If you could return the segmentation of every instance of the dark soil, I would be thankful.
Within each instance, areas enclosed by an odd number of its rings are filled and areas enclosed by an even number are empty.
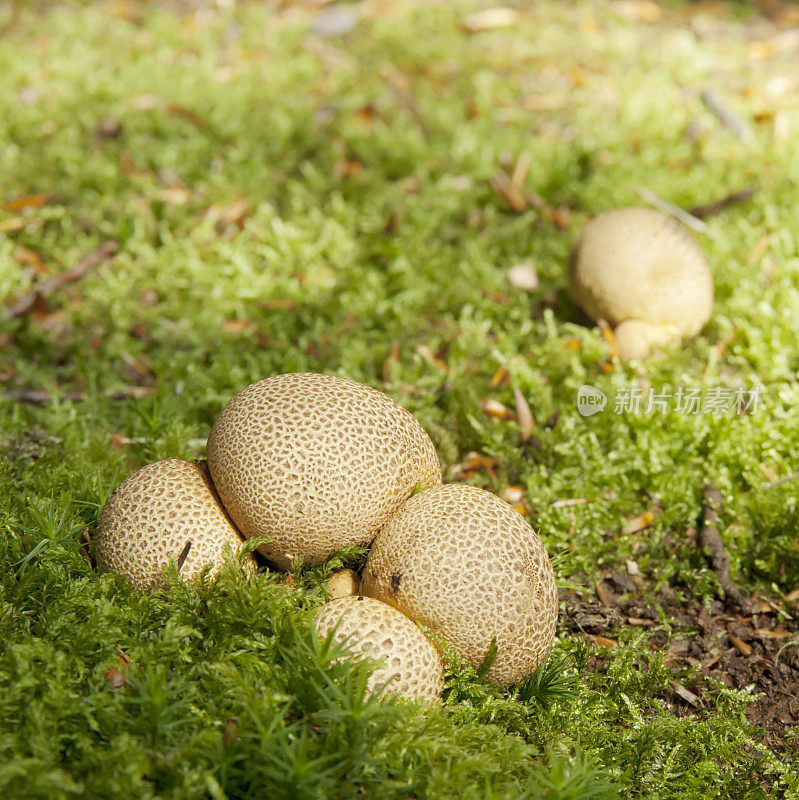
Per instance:
[[[795,607],[787,608],[777,599],[762,597],[747,598],[745,610],[733,601],[714,601],[709,608],[694,600],[683,606],[677,603],[677,593],[668,587],[655,594],[639,580],[635,582],[622,572],[605,576],[597,585],[593,596],[569,590],[560,595],[566,607],[560,624],[571,632],[580,632],[599,646],[614,647],[620,630],[626,626],[653,629],[648,642],[654,650],[665,651],[667,663],[697,668],[695,679],[688,687],[673,683],[674,694],[669,703],[675,714],[682,716],[700,711],[705,706],[703,695],[710,683],[705,679],[715,679],[736,690],[753,685],[756,698],[748,708],[747,715],[751,723],[762,730],[762,742],[775,751],[799,750],[799,744],[786,738],[787,729],[799,723],[799,612]],[[664,632],[660,619],[668,619],[671,634]]]

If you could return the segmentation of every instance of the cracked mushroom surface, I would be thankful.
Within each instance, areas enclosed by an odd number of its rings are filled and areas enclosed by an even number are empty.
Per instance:
[[[427,487],[441,484],[441,470],[436,450],[426,432],[411,414],[384,393],[349,379],[312,373],[293,373],[274,376],[249,386],[230,400],[212,426],[207,445],[207,457],[214,483],[228,512],[244,537],[265,537],[258,551],[280,567],[287,568],[295,557],[305,564],[319,564],[345,546],[368,544],[386,521],[419,486]]]
[[[518,512],[493,494],[473,486],[442,485],[413,496],[377,535],[364,567],[361,592],[389,604],[416,622],[423,623],[457,650],[475,669],[481,665],[496,639],[497,655],[485,678],[501,685],[511,685],[532,672],[545,659],[554,638],[558,613],[558,599],[554,573],[547,553],[537,534]]]
[[[338,643],[346,639],[353,652],[371,659],[384,661],[370,676],[367,683],[367,693],[371,693],[384,684],[386,694],[399,694],[432,702],[440,697],[444,684],[443,664],[436,648],[413,622],[395,609],[375,599],[361,596],[353,596],[331,601],[317,611],[314,622],[320,636],[326,636],[335,628],[334,641]]]
[[[100,515],[93,543],[95,559],[99,569],[119,573],[138,589],[144,591],[164,585],[162,571],[172,558],[178,562],[180,576],[187,580],[196,577],[204,567],[210,564],[212,574],[218,572],[224,561],[226,545],[233,554],[240,549],[244,541],[221,505],[205,461],[189,462],[174,458],[159,461],[141,468],[124,480],[109,498]],[[255,560],[249,555],[248,562],[255,569]]]
[[[604,319],[613,327],[619,355],[622,361],[645,358],[655,346],[670,344],[698,334],[710,318],[713,304],[713,283],[711,271],[703,252],[687,228],[667,215],[650,208],[628,207],[605,212],[588,222],[573,246],[567,266],[568,287],[573,300],[594,320]]]

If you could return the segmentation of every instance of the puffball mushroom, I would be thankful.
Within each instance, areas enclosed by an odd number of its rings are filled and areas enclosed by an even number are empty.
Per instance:
[[[440,657],[435,647],[412,621],[393,608],[377,600],[361,596],[352,596],[329,602],[317,612],[314,622],[320,636],[326,636],[335,628],[333,639],[337,643],[347,640],[353,652],[374,660],[383,660],[367,680],[367,694],[371,693],[384,684],[386,694],[398,693],[410,698],[417,698],[431,702],[437,700],[443,690],[444,672]]]
[[[318,564],[348,545],[365,545],[418,486],[426,487],[441,484],[441,470],[435,447],[415,417],[382,392],[348,379],[318,374],[298,373],[274,376],[249,386],[230,400],[213,425],[207,444],[207,457],[213,480],[226,509],[244,537],[264,537],[260,552],[283,569],[296,557],[304,564]]]
[[[569,291],[575,302],[594,320],[604,319],[614,328],[619,357],[624,361],[646,357],[653,346],[671,343],[698,334],[711,316],[713,300],[713,280],[707,261],[698,244],[687,229],[669,216],[649,208],[628,207],[601,213],[587,224],[573,246],[567,268]]]
[[[496,641],[496,657],[486,674],[487,679],[501,685],[511,685],[532,672],[545,659],[554,637],[558,611],[558,599],[553,569],[543,544],[531,526],[512,507],[489,492],[467,485],[442,485],[415,495],[393,516],[376,537],[364,567],[361,592],[389,604],[416,622],[423,623],[458,651],[475,669],[481,665]]]
[[[360,583],[360,578],[352,569],[344,569],[333,573],[324,584],[330,596],[329,599],[333,600],[351,596],[358,594]]]
[[[189,580],[210,564],[214,574],[223,564],[226,545],[233,554],[240,550],[244,541],[222,506],[212,483],[206,461],[188,462],[173,458],[152,463],[138,470],[121,483],[105,504],[100,516],[93,542],[95,558],[99,569],[118,573],[143,592],[163,584],[162,569],[173,559],[178,562],[180,576]],[[248,555],[247,563],[254,569],[256,561]]]

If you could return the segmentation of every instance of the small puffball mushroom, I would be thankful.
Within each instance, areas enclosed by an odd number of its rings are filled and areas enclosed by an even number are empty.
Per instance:
[[[359,576],[352,569],[343,569],[332,574],[325,584],[326,588],[329,593],[329,599],[334,600],[355,595],[359,592],[360,582]]]
[[[211,474],[224,506],[244,537],[265,537],[259,551],[280,567],[287,568],[295,557],[305,564],[318,564],[348,545],[365,545],[417,487],[441,484],[441,470],[435,447],[415,417],[382,392],[348,379],[320,374],[297,373],[274,376],[249,386],[230,400],[213,425],[207,444],[207,457]]]
[[[573,246],[567,268],[569,291],[575,302],[594,320],[604,319],[613,327],[621,360],[646,358],[653,346],[668,344],[697,334],[712,316],[713,284],[710,268],[699,246],[686,228],[674,219],[654,209],[629,207],[602,213],[587,224]]]
[[[335,600],[325,605],[317,612],[314,622],[320,636],[326,636],[335,628],[334,641],[338,643],[346,639],[353,652],[376,661],[383,660],[367,680],[367,694],[371,693],[384,684],[386,694],[398,693],[410,698],[417,698],[432,702],[440,697],[444,683],[444,671],[440,656],[434,646],[414,623],[395,609],[374,599],[361,596],[354,596]]]
[[[680,332],[676,325],[657,325],[637,319],[632,319],[621,323],[613,332],[616,344],[616,350],[619,357],[623,362],[634,360],[641,360],[647,358],[653,348],[660,345],[666,345],[680,339]]]
[[[496,641],[496,657],[485,678],[501,685],[511,685],[532,672],[545,659],[554,637],[558,612],[558,598],[553,569],[543,544],[531,526],[512,507],[494,495],[476,487],[461,485],[442,485],[415,495],[393,516],[376,537],[364,567],[361,592],[389,604],[416,622],[423,623],[457,650],[475,669],[482,664]]]
[[[187,580],[196,577],[205,566],[212,565],[212,575],[223,565],[226,545],[233,554],[240,550],[244,541],[222,506],[214,487],[205,461],[188,462],[172,458],[149,464],[129,476],[110,497],[101,512],[93,542],[95,558],[99,569],[118,573],[143,592],[164,585],[162,571],[172,558],[178,562],[180,576]],[[246,561],[254,570],[255,562],[251,555]]]

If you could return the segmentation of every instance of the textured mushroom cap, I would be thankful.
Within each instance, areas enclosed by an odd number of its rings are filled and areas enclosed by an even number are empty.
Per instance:
[[[554,637],[558,612],[558,599],[553,569],[544,546],[531,526],[509,505],[490,493],[472,486],[444,485],[414,495],[378,534],[367,559],[360,591],[397,608],[412,620],[423,623],[446,640],[475,668],[483,662],[495,636],[498,654],[486,677],[502,685],[513,684],[534,670],[545,659]]]
[[[575,301],[593,320],[604,319],[613,327],[627,320],[639,320],[662,325],[673,325],[681,336],[692,336],[698,333],[711,316],[713,301],[713,285],[711,272],[702,251],[687,229],[675,220],[653,209],[630,207],[602,213],[588,223],[573,246],[568,265],[569,291]]]
[[[359,576],[352,569],[343,569],[332,574],[325,584],[326,588],[330,594],[329,600],[338,599],[355,595],[359,592],[360,582]]]
[[[398,693],[407,697],[435,701],[442,693],[444,682],[444,670],[439,654],[434,646],[414,623],[395,609],[375,599],[359,596],[353,596],[332,601],[321,608],[315,618],[315,625],[320,635],[325,636],[337,625],[334,641],[339,642],[350,636],[348,642],[353,652],[375,660],[384,659],[384,664],[375,669],[367,683],[367,694],[388,682],[384,692],[388,694]]]
[[[232,398],[214,423],[207,442],[208,463],[217,490],[231,518],[245,537],[260,536],[270,540],[258,548],[270,560],[285,568],[295,556],[307,564],[318,564],[345,546],[367,544],[394,511],[409,497],[418,483],[425,487],[441,484],[441,472],[436,450],[420,424],[408,411],[381,392],[348,379],[317,374],[297,373],[280,375],[253,384]]]
[[[99,569],[119,573],[142,591],[163,585],[162,569],[173,559],[178,560],[190,541],[191,545],[180,569],[180,575],[185,579],[195,578],[207,564],[212,565],[212,573],[216,573],[223,564],[226,544],[234,554],[242,547],[243,540],[223,508],[212,484],[206,461],[190,462],[175,459],[166,459],[143,467],[123,481],[106,503],[100,516],[94,539],[94,555]],[[250,555],[249,562],[255,568],[255,560]]]

